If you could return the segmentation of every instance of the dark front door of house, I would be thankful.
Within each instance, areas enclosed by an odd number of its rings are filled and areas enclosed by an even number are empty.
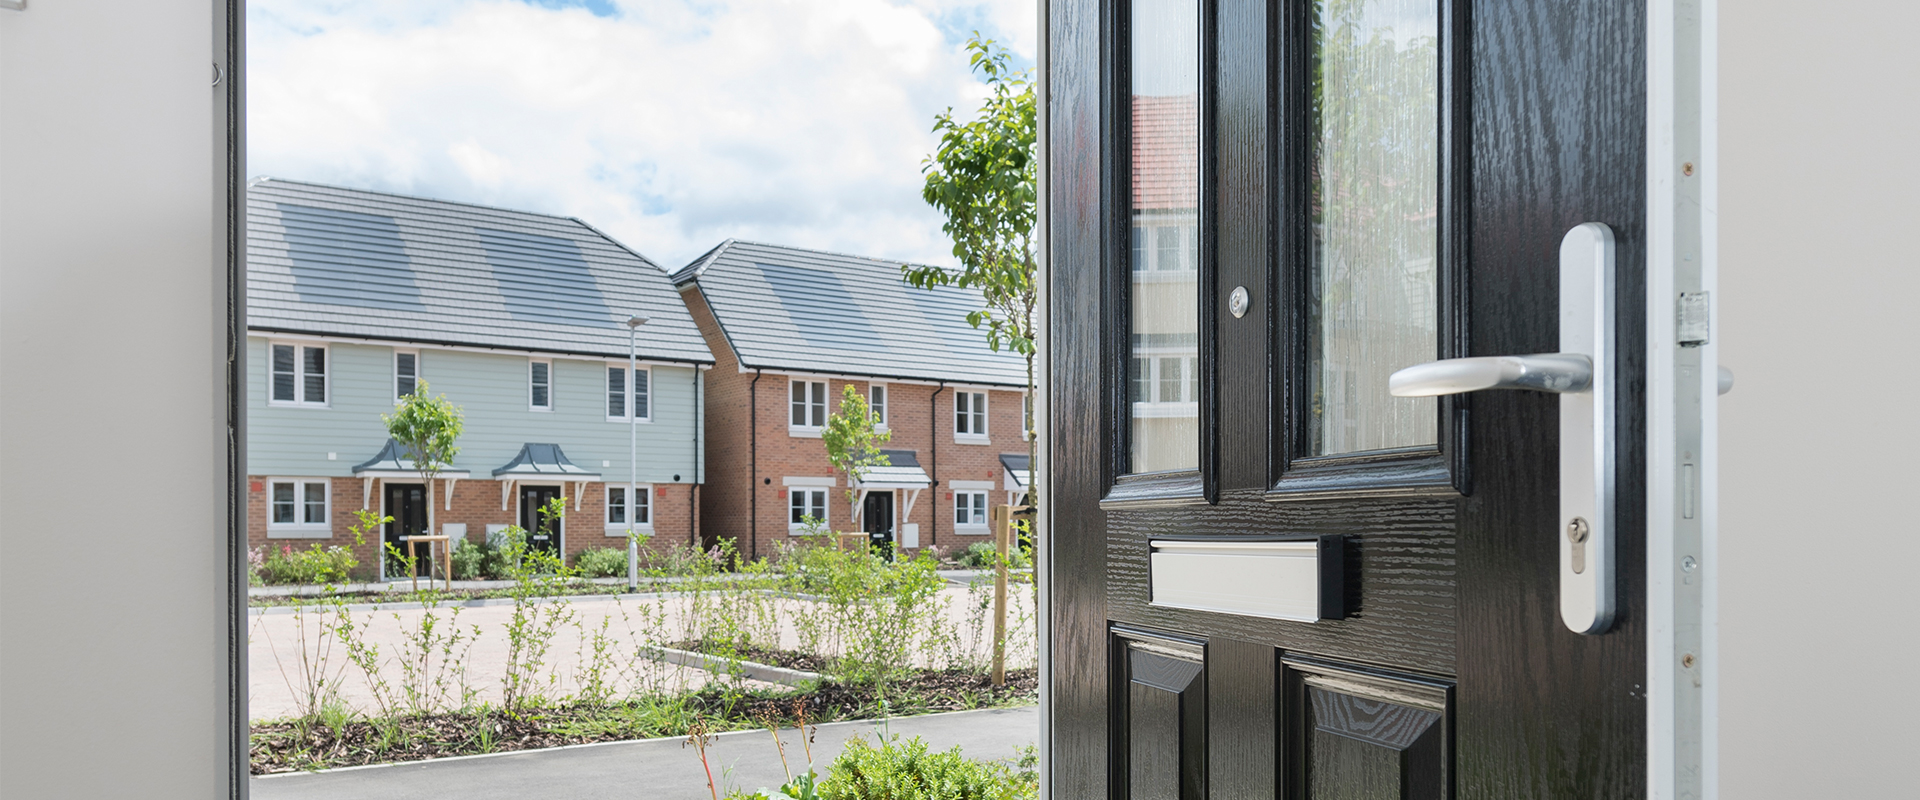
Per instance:
[[[426,534],[427,530],[427,503],[424,484],[386,483],[384,487],[384,513],[394,520],[384,525],[383,540],[386,546],[382,556],[385,566],[385,575],[389,578],[408,577],[403,563],[391,557],[392,553],[406,554],[409,550],[403,537]],[[415,571],[422,576],[427,575],[430,565],[427,558],[423,556],[416,559]],[[422,553],[426,553],[426,547],[416,547]]]
[[[892,491],[872,491],[866,497],[862,510],[862,527],[869,537],[871,547],[877,552],[890,555],[895,542],[894,527],[894,496]]]
[[[1646,796],[1642,407],[1646,10],[1634,0],[1061,0],[1047,4],[1049,492],[1043,493],[1051,614],[1050,779],[1054,796],[1082,798],[1629,798]],[[1566,357],[1439,363],[1443,359],[1559,353]],[[1475,391],[1503,383],[1540,391]]]
[[[560,553],[562,520],[549,518],[539,512],[549,503],[561,498],[561,488],[557,486],[531,486],[520,486],[519,526],[528,533],[529,547],[552,553]]]

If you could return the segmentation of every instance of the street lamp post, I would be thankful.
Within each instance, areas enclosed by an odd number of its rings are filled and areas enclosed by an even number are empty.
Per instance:
[[[629,484],[627,489],[624,513],[627,525],[627,572],[629,589],[637,588],[638,554],[638,545],[635,528],[635,515],[637,508],[637,444],[638,418],[634,406],[637,359],[637,328],[648,321],[647,317],[636,315],[628,318],[626,322],[630,332],[629,360],[625,383],[625,409],[629,418],[630,437]]]

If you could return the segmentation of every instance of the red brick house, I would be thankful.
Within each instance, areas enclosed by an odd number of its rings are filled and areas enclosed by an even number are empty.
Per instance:
[[[910,551],[931,546],[949,549],[988,540],[987,509],[1020,494],[1026,480],[1025,365],[1013,352],[994,352],[964,317],[981,305],[977,292],[954,288],[924,291],[902,281],[899,262],[729,240],[672,276],[716,360],[708,379],[706,432],[708,475],[702,494],[702,534],[709,543],[732,537],[748,557],[769,555],[777,542],[791,541],[806,516],[824,519],[834,531],[866,531],[873,539]],[[852,488],[831,468],[819,432],[849,384],[866,396],[893,436],[884,447],[892,462]]]

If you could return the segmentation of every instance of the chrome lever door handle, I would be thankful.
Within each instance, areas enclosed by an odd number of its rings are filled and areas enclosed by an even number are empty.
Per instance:
[[[1545,354],[1444,359],[1401,369],[1390,376],[1388,383],[1391,395],[1398,397],[1424,397],[1457,394],[1488,389],[1515,389],[1562,393],[1586,392],[1592,386],[1593,362],[1586,354],[1551,353]]]

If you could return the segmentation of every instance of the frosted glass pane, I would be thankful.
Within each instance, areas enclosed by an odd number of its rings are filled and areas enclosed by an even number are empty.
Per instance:
[[[1438,238],[1438,6],[1431,0],[1325,0],[1315,21],[1318,65],[1314,96],[1316,138],[1313,177],[1313,251],[1308,318],[1310,391],[1309,452],[1336,454],[1433,444],[1436,440],[1436,406],[1433,398],[1394,398],[1388,394],[1387,378],[1398,369],[1436,358],[1435,262]]]
[[[1131,4],[1131,220],[1130,224],[1131,328],[1131,471],[1136,473],[1190,469],[1198,467],[1198,404],[1190,366],[1197,355],[1197,302],[1199,171],[1199,17],[1197,0],[1136,0]]]

